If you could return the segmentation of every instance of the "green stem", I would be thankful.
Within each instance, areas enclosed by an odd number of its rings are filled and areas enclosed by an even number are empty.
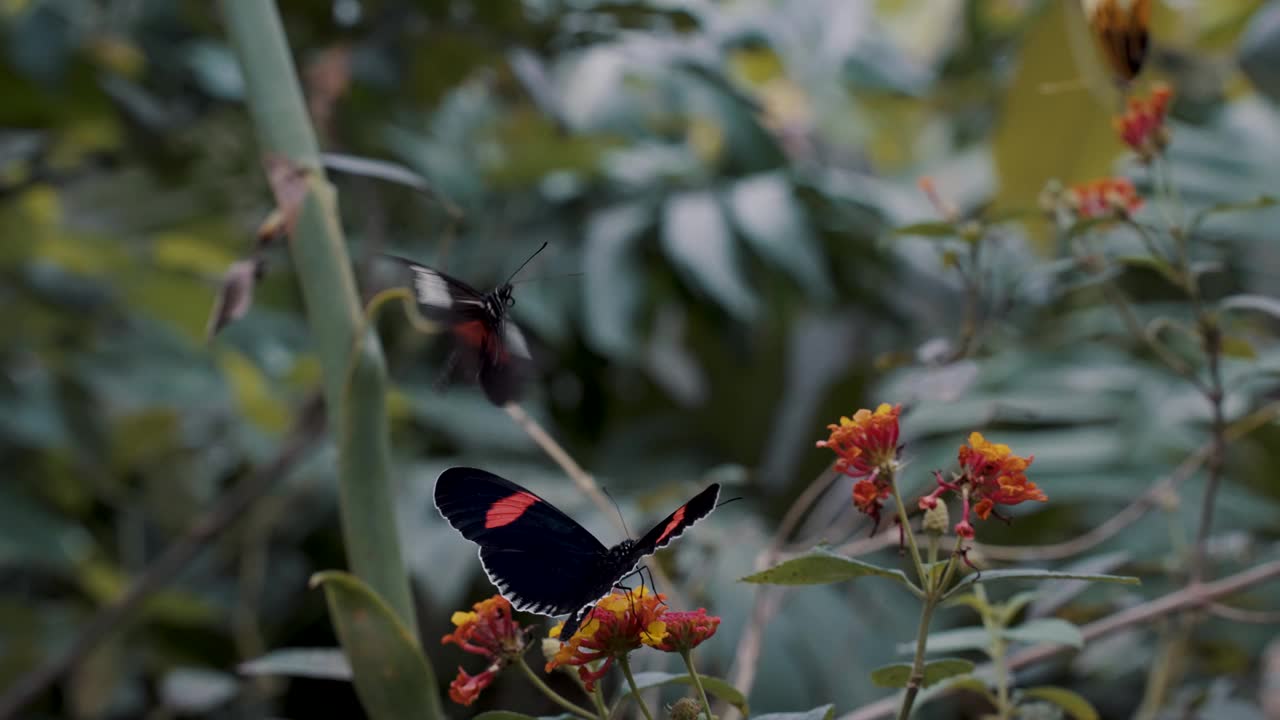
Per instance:
[[[680,654],[689,672],[689,674],[698,692],[703,708],[707,720],[711,720],[712,716],[710,705],[706,693],[693,663],[691,650],[682,650]]]
[[[591,693],[596,709],[597,709],[600,720],[608,720],[611,714],[605,702],[601,686],[598,682]]]
[[[920,583],[920,588],[927,590],[929,584],[914,534],[910,526],[907,513],[896,483],[896,477],[890,477],[890,483],[897,510],[898,518],[910,550],[911,557]]]
[[[618,664],[621,669],[628,684],[632,695],[640,709],[646,720],[653,720],[653,717],[642,697],[638,686],[632,673],[627,655],[623,654],[618,657]]]
[[[983,610],[982,615],[983,624],[989,634],[990,642],[988,650],[995,673],[995,682],[997,689],[997,709],[999,718],[1011,717],[1012,706],[1010,700],[1009,674],[1006,659],[1007,646],[1003,636],[1003,625],[998,621],[993,612]],[[974,583],[974,594],[986,607],[988,600],[985,589],[980,583]]]
[[[395,522],[386,403],[386,370],[380,345],[374,334],[364,332],[363,314],[338,215],[336,194],[323,176],[318,146],[275,2],[260,0],[224,0],[222,6],[229,37],[237,52],[245,82],[246,99],[263,155],[281,156],[294,165],[307,170],[300,182],[306,187],[289,248],[306,306],[308,321],[322,369],[326,407],[337,447],[341,521],[346,552],[350,568],[389,604],[404,625],[416,635],[416,621]]]
[[[917,633],[917,639],[911,674],[905,691],[898,715],[898,720],[908,720],[915,700],[920,690],[923,686],[925,661],[928,633],[932,615],[936,606],[936,600],[932,593],[924,601]]]
[[[559,706],[572,713],[586,720],[596,720],[596,715],[565,698],[548,686],[528,665],[523,657],[517,657],[513,662],[538,690]]]

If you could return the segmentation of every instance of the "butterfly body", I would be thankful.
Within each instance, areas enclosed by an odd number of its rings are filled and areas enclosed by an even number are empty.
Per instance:
[[[523,334],[507,314],[515,302],[511,282],[506,282],[489,292],[481,292],[464,282],[437,270],[397,256],[389,256],[403,263],[411,272],[410,282],[418,309],[424,318],[445,326],[455,339],[456,344],[449,368],[460,361],[467,372],[476,378],[490,401],[500,406],[517,399],[532,370],[532,359]]]
[[[567,640],[596,603],[637,568],[644,557],[665,546],[714,509],[719,493],[719,484],[713,484],[691,499],[637,540],[628,539],[607,548],[587,530],[545,500],[509,480],[476,468],[456,467],[444,471],[436,482],[435,503],[440,514],[467,539],[478,544],[481,563],[491,582],[515,609],[550,616],[570,613],[560,637]]]

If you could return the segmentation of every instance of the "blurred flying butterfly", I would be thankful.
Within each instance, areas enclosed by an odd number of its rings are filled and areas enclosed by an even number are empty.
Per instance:
[[[573,519],[529,490],[487,471],[466,467],[446,469],[437,480],[433,497],[439,513],[466,538],[478,545],[481,564],[491,582],[515,609],[550,616],[570,613],[559,637],[567,642],[599,599],[609,594],[625,578],[635,573],[642,559],[667,545],[716,508],[720,485],[714,483],[680,507],[637,540],[626,539],[609,549]]]
[[[1149,45],[1150,0],[1082,0],[1090,29],[1096,40],[1113,74],[1122,85],[1126,85],[1138,75],[1147,57]]]
[[[460,363],[468,374],[476,378],[490,401],[499,407],[518,398],[523,385],[532,372],[532,359],[522,332],[507,315],[515,303],[511,280],[548,244],[544,244],[520,265],[505,282],[488,293],[480,292],[461,280],[402,257],[389,256],[405,264],[412,273],[411,284],[419,312],[427,319],[445,325],[456,340],[449,362],[449,373]]]

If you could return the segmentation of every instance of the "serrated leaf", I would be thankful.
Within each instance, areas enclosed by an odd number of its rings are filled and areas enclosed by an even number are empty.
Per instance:
[[[1218,307],[1220,311],[1237,310],[1246,310],[1260,312],[1268,315],[1275,319],[1280,320],[1280,298],[1254,294],[1241,294],[1228,297],[1221,300]]]
[[[709,192],[697,191],[677,194],[669,198],[665,204],[661,235],[661,245],[666,255],[689,283],[701,289],[732,315],[742,320],[750,320],[759,309],[755,294],[742,279],[736,246],[716,197]]]
[[[1099,716],[1097,712],[1089,702],[1082,696],[1072,691],[1056,687],[1038,687],[1025,689],[1021,693],[1023,697],[1032,698],[1048,702],[1062,709],[1074,720],[1097,720]]]
[[[779,585],[807,585],[835,583],[870,575],[890,578],[914,588],[904,573],[900,570],[885,568],[840,555],[824,548],[816,548],[805,555],[787,560],[769,569],[741,578],[742,582]]]
[[[965,659],[953,658],[945,658],[925,663],[923,687],[928,687],[938,682],[949,678],[966,674],[973,670],[974,663]],[[871,674],[872,681],[880,687],[895,688],[906,687],[910,679],[912,667],[911,663],[896,663],[873,670]]]
[[[351,681],[352,673],[350,664],[340,648],[285,648],[272,651],[260,657],[240,664],[236,669],[243,675],[276,675]]]
[[[1130,585],[1141,585],[1140,581],[1137,577],[1102,574],[1063,572],[1038,569],[1005,569],[987,571],[967,576],[958,583],[945,595],[947,599],[962,589],[972,585],[975,581],[982,582],[1022,579],[1080,580]]]
[[[373,720],[400,720],[407,717],[434,720],[443,717],[435,676],[414,639],[385,601],[354,575],[335,570],[313,575],[310,585],[323,587],[336,634],[351,665],[356,692],[367,714]]]
[[[746,697],[727,681],[716,677],[699,674],[699,678],[706,692],[736,707],[745,715],[750,715]],[[687,673],[641,672],[634,675],[637,687],[641,690],[673,684],[683,685],[693,687],[693,680]],[[620,696],[620,700],[630,697],[630,688],[626,688]]]
[[[894,229],[894,234],[902,236],[914,236],[934,238],[954,238],[958,236],[956,227],[953,223],[941,221],[932,221],[911,224]]]
[[[772,713],[753,716],[753,720],[833,720],[834,716],[834,705],[829,704],[804,712],[782,713]]]
[[[1003,635],[1007,640],[1018,641],[1030,643],[1049,643],[1081,648],[1084,643],[1083,637],[1078,627],[1068,621],[1057,618],[1042,618],[1029,621],[1018,626],[1004,630]]]

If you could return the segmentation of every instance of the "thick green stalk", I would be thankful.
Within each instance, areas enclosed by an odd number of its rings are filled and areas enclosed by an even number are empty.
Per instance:
[[[336,196],[321,171],[319,150],[275,3],[268,0],[223,0],[222,6],[230,38],[237,51],[245,81],[246,97],[262,153],[286,157],[293,164],[310,170],[305,179],[306,191],[290,246],[294,267],[305,299],[310,327],[323,372],[324,392],[332,431],[338,441],[340,505],[345,545],[351,570],[384,599],[405,626],[415,633],[416,621],[396,529],[385,401],[385,367],[377,337],[363,332],[363,315],[338,216]]]

